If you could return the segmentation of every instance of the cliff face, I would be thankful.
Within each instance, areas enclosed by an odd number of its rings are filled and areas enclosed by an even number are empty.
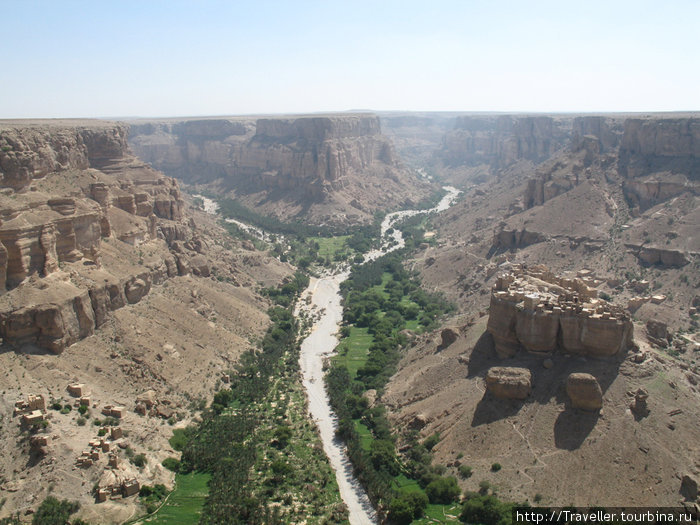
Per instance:
[[[301,189],[309,198],[316,199],[340,189],[345,178],[365,173],[375,176],[380,175],[377,170],[398,170],[398,163],[390,143],[381,135],[379,121],[376,117],[341,117],[337,118],[269,119],[257,120],[255,134],[238,155],[236,161],[241,171],[248,174],[267,190],[284,189]]]
[[[268,211],[284,217],[311,207],[309,219],[317,221],[324,202],[337,213],[328,213],[328,218],[347,216],[362,220],[369,217],[378,206],[398,206],[408,200],[416,200],[425,195],[425,190],[398,161],[392,143],[381,134],[379,119],[372,115],[343,115],[296,118],[219,119],[172,122],[133,123],[129,139],[133,150],[140,158],[167,173],[189,182],[208,183],[219,180],[245,202],[247,194],[252,202],[259,202],[263,196],[267,202],[286,201],[288,209],[270,204]]]
[[[576,151],[586,148],[585,142],[586,137],[593,137],[597,143],[597,151],[600,153],[614,152],[619,145],[622,137],[623,127],[623,123],[622,119],[612,117],[598,116],[585,116],[583,117],[577,117],[573,119],[571,134],[571,148]]]
[[[624,126],[624,133],[619,150],[618,170],[626,179],[624,187],[625,195],[629,201],[643,210],[689,190],[697,195],[700,169],[700,118],[626,119]]]
[[[73,125],[56,123],[44,125],[3,125],[0,129],[3,189],[0,196],[0,333],[5,343],[36,345],[56,353],[89,334],[106,321],[108,312],[138,301],[148,293],[151,287],[170,277],[187,273],[207,273],[182,243],[192,239],[192,230],[184,223],[183,202],[177,182],[146,166],[127,152],[125,127],[117,124]],[[150,246],[153,256],[144,262],[141,253],[141,246]]]
[[[111,159],[122,157],[127,148],[126,139],[126,128],[117,124],[95,124],[95,128],[81,126],[58,129],[50,129],[38,126],[31,126],[20,128],[0,129],[0,187],[7,187],[17,190],[27,187],[33,179],[44,177],[49,173],[74,169],[78,170],[96,166]]]
[[[549,353],[558,349],[566,353],[598,357],[611,356],[625,349],[631,344],[633,327],[629,315],[617,307],[597,298],[597,292],[578,279],[564,279],[554,275],[544,267],[534,267],[527,271],[518,268],[515,273],[499,277],[494,287],[491,297],[489,318],[487,328],[493,337],[496,351],[501,358],[512,357],[520,347],[534,353]]]
[[[440,155],[449,165],[471,165],[487,164],[497,168],[504,168],[519,160],[529,160],[535,162],[540,162],[551,156],[555,151],[563,146],[567,134],[560,129],[562,124],[559,120],[546,116],[464,116],[456,118],[455,129],[445,135]]]
[[[693,180],[698,180],[700,169],[700,118],[643,119],[631,118],[624,122],[624,133],[620,147],[619,171],[626,176],[632,178],[666,171],[686,175]]]

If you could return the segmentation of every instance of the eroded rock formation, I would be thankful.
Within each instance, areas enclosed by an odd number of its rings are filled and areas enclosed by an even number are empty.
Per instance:
[[[194,250],[173,243],[191,240],[192,230],[183,220],[184,205],[177,182],[145,165],[129,154],[126,143],[126,127],[117,124],[97,122],[76,124],[52,122],[0,126],[0,165],[3,171],[0,182],[5,188],[0,195],[0,333],[4,343],[16,345],[31,344],[57,353],[78,340],[90,335],[108,319],[109,312],[141,300],[153,286],[189,270],[191,258],[198,275],[209,275],[209,262]],[[143,244],[151,245],[153,254],[146,260],[133,249]],[[177,258],[168,251],[178,249]],[[103,266],[105,256],[110,261]]]
[[[27,187],[33,179],[41,178],[52,172],[72,170],[81,170],[121,156],[126,150],[126,128],[120,124],[98,121],[93,121],[88,124],[72,125],[68,123],[64,126],[48,128],[39,124],[24,124],[20,127],[3,126],[0,130],[0,187],[8,187],[17,190]]]
[[[602,408],[603,401],[602,396],[602,391],[598,382],[595,377],[587,373],[573,373],[568,376],[566,383],[566,390],[573,408],[577,408],[589,411],[596,411]]]
[[[237,195],[265,192],[276,200],[283,198],[307,206],[330,200],[338,207],[352,209],[359,218],[380,204],[398,205],[408,198],[414,198],[418,183],[399,162],[391,142],[382,135],[379,119],[371,114],[343,115],[248,119],[216,119],[143,123],[137,122],[132,125],[130,136],[131,147],[139,157],[169,174],[190,182],[209,182],[223,178],[227,187],[235,190]]]
[[[630,118],[624,122],[624,133],[619,150],[618,170],[626,179],[624,188],[626,197],[643,210],[686,191],[698,193],[698,173],[700,173],[700,118]]]
[[[527,268],[516,268],[513,273],[499,276],[492,291],[487,329],[493,337],[497,354],[503,358],[513,356],[521,347],[530,352],[547,353],[557,350],[567,353],[600,357],[613,355],[627,348],[632,340],[633,326],[628,314],[624,310],[597,297],[597,291],[589,287],[580,279],[569,279],[556,276],[543,266]]]
[[[540,163],[565,144],[566,133],[561,130],[561,119],[545,116],[519,116],[503,115],[501,116],[462,116],[457,118],[454,130],[445,134],[441,156],[450,165],[461,164],[472,165],[487,164],[501,169],[521,159]]]
[[[491,367],[487,373],[485,380],[486,380],[487,390],[499,399],[516,399],[521,400],[525,399],[530,395],[532,387],[531,371],[525,368],[509,367]]]

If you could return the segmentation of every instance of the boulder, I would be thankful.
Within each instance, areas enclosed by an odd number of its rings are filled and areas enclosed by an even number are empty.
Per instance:
[[[151,286],[151,279],[149,274],[143,274],[134,277],[126,283],[124,290],[124,294],[129,304],[134,304],[139,302],[143,297],[149,293]]]
[[[200,255],[197,255],[189,260],[191,270],[193,274],[197,276],[208,277],[210,276],[210,268],[208,260],[204,256]]]
[[[568,376],[566,384],[566,391],[571,401],[572,407],[592,411],[596,411],[602,408],[602,391],[595,377],[590,374],[584,373],[573,373]]]
[[[487,372],[486,379],[487,390],[497,398],[502,399],[525,399],[531,394],[532,382],[530,369],[514,367],[493,367]]]
[[[156,392],[153,390],[149,390],[136,397],[136,402],[144,405],[149,409],[153,407],[156,403]]]

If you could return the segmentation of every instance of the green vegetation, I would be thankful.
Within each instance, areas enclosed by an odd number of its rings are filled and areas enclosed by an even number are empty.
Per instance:
[[[137,455],[136,455],[131,458],[131,462],[138,468],[142,468],[146,465],[147,461],[146,455],[142,453]]]
[[[173,430],[173,436],[170,438],[169,443],[174,450],[179,451],[183,451],[188,441],[194,433],[195,427],[188,427],[186,428],[179,428]]]
[[[448,504],[454,501],[458,500],[461,492],[457,483],[457,480],[453,477],[440,477],[430,482],[425,489],[425,491],[430,503],[437,503]]]
[[[167,469],[172,471],[173,472],[177,473],[179,471],[180,465],[180,461],[175,458],[171,457],[168,457],[163,460],[161,464]]]
[[[305,271],[314,265],[329,267],[334,263],[355,259],[372,247],[373,241],[378,235],[382,216],[377,214],[373,224],[357,227],[314,226],[300,222],[284,222],[274,217],[260,214],[231,199],[219,199],[218,203],[220,212],[223,217],[232,218],[257,227],[273,235],[272,242],[272,253],[284,262],[289,261]],[[233,237],[251,241],[258,249],[264,249],[264,244],[257,239],[234,224],[223,222],[224,226]],[[284,239],[277,239],[274,235],[282,235]]]
[[[471,477],[472,473],[472,467],[464,465],[460,465],[458,468],[459,475],[464,479],[467,479]]]
[[[284,307],[289,307],[297,296],[309,285],[309,276],[302,272],[297,271],[292,278],[280,287],[274,288],[266,288],[261,291],[262,294],[268,297],[277,304]]]
[[[66,500],[59,500],[52,496],[48,496],[41,504],[33,516],[32,521],[32,525],[64,525],[70,522],[69,517],[78,511],[80,507],[79,503]]]
[[[428,505],[428,498],[424,492],[420,491],[412,491],[400,494],[390,501],[388,512],[388,518],[391,523],[402,524],[409,524],[414,520],[422,517]]]
[[[460,516],[460,520],[465,523],[488,525],[509,525],[511,522],[511,512],[513,505],[502,502],[496,497],[492,495],[472,495],[466,501],[464,505]]]
[[[402,266],[402,252],[394,252],[375,261],[357,267],[341,286],[344,302],[344,325],[341,330],[342,339],[326,379],[331,404],[339,420],[338,434],[346,443],[349,457],[353,464],[358,478],[365,488],[374,505],[386,513],[390,523],[409,523],[422,517],[430,508],[427,487],[436,482],[431,488],[435,501],[452,501],[457,480],[440,477],[445,468],[430,465],[432,458],[429,450],[439,442],[439,435],[433,435],[420,444],[415,433],[403,438],[405,453],[399,457],[396,444],[398,437],[392,431],[383,406],[376,404],[371,408],[364,393],[371,388],[381,392],[400,359],[400,349],[408,339],[402,331],[410,327],[417,332],[437,326],[437,319],[452,308],[442,297],[426,293]]]
[[[140,488],[139,495],[142,503],[146,505],[147,513],[151,514],[156,511],[161,502],[166,496],[168,492],[165,486],[161,484],[157,484],[153,486],[144,485]]]
[[[330,260],[336,260],[336,257],[347,249],[347,242],[351,235],[339,235],[341,236],[325,237],[311,237],[310,241],[318,245],[317,252],[318,257],[323,259],[330,258]]]
[[[195,427],[175,430],[171,442],[174,448],[181,448],[183,452],[178,469],[176,490],[155,514],[155,523],[231,523],[270,524],[306,520],[310,522],[341,523],[347,519],[347,512],[340,499],[335,478],[324,454],[313,426],[307,417],[304,393],[299,378],[297,324],[290,310],[294,298],[302,286],[299,273],[293,280],[293,286],[270,294],[275,297],[290,297],[289,308],[277,306],[268,311],[272,324],[260,344],[260,350],[243,353],[235,368],[230,386],[217,391],[209,408],[203,411],[201,423]],[[186,514],[182,511],[176,516],[171,500],[188,496],[187,485],[181,486],[181,480],[204,475],[208,477],[208,491],[195,487],[201,496]]]
[[[436,432],[436,433],[432,435],[427,438],[426,439],[423,444],[428,451],[431,451],[434,447],[440,440],[440,434]]]
[[[170,494],[154,516],[149,519],[149,523],[162,524],[194,525],[199,523],[202,510],[208,490],[207,485],[211,475],[204,473],[191,473],[186,475],[180,474],[176,475],[175,489]]]

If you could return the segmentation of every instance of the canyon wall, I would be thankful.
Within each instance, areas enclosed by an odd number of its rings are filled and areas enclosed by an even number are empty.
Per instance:
[[[624,186],[625,196],[634,205],[643,210],[688,191],[698,195],[700,177],[700,117],[655,119],[629,118],[624,122],[624,133],[619,149],[618,170],[626,179]]]
[[[149,292],[152,286],[176,275],[208,273],[207,264],[198,260],[195,245],[190,246],[193,234],[184,214],[184,204],[177,182],[145,165],[129,153],[126,141],[127,128],[121,124],[96,122],[2,123],[0,127],[1,162],[0,221],[0,334],[4,343],[16,345],[32,344],[56,353],[89,334],[106,321],[108,313],[129,303],[136,303]],[[149,247],[149,256],[145,258],[140,248]]]
[[[684,175],[693,180],[698,180],[700,171],[700,118],[629,118],[624,121],[624,133],[620,147],[619,171],[627,177],[631,178],[666,172]]]
[[[395,152],[392,142],[382,134],[379,117],[368,114],[285,117],[150,121],[136,121],[131,124],[129,142],[135,154],[158,169],[189,183],[216,184],[250,207],[266,203],[260,210],[287,219],[303,214],[310,222],[367,222],[378,208],[385,209],[415,202],[428,194],[429,190],[401,164]]]
[[[129,139],[134,151],[138,156],[155,167],[174,174],[186,181],[199,181],[221,177],[237,178],[239,183],[253,189],[302,188],[312,197],[317,197],[324,184],[339,181],[352,172],[379,170],[396,170],[400,168],[391,143],[382,135],[379,119],[373,115],[341,115],[334,116],[244,119],[218,119],[177,122],[133,123]]]
[[[40,178],[52,172],[85,169],[96,166],[111,159],[121,157],[126,150],[127,129],[122,125],[95,121],[85,125],[46,128],[39,125],[26,124],[19,128],[8,128],[0,129],[0,186],[20,190],[27,187],[33,179]]]
[[[467,165],[471,166],[487,164],[495,168],[504,168],[519,160],[528,160],[534,162],[541,162],[548,158],[565,144],[570,126],[570,119],[558,118],[547,116],[531,116],[495,115],[478,116],[457,116],[454,129],[446,134],[439,155],[447,165]]]

